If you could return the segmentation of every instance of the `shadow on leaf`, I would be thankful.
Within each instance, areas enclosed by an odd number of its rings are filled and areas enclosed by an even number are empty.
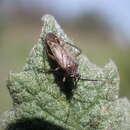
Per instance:
[[[41,119],[36,118],[34,119],[22,119],[17,121],[17,122],[9,124],[7,128],[5,129],[8,130],[65,130],[65,129],[59,126],[53,124],[47,121],[45,121]]]
[[[72,78],[67,78],[65,82],[63,82],[63,79],[65,72],[63,69],[60,69],[60,70],[52,72],[53,73],[55,78],[55,82],[59,87],[61,92],[62,92],[66,95],[66,99],[70,101],[73,96],[73,90],[76,89],[76,84],[73,80]],[[53,71],[54,70],[59,66],[56,62],[52,61],[49,57],[48,60],[49,58],[49,63]]]

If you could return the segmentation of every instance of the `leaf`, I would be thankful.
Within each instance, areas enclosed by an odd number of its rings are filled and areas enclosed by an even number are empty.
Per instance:
[[[130,105],[128,99],[118,99],[119,85],[119,76],[116,65],[111,61],[104,67],[98,67],[94,64],[89,61],[83,54],[78,57],[77,61],[79,64],[79,72],[83,78],[92,79],[96,79],[99,81],[84,81],[80,80],[75,87],[74,81],[68,80],[63,84],[61,73],[44,73],[53,68],[54,62],[52,62],[47,58],[46,49],[42,43],[41,39],[39,38],[38,42],[33,48],[22,71],[18,73],[9,73],[9,79],[7,85],[11,96],[13,100],[13,110],[14,114],[10,115],[9,113],[9,119],[7,129],[11,130],[12,129],[48,129],[52,130],[53,129],[85,130],[126,130],[130,129]],[[72,44],[75,44],[67,36],[53,17],[49,15],[45,15],[42,19],[43,23],[42,31],[40,36],[44,40],[47,33],[51,32],[55,34],[59,37]],[[72,54],[76,53],[76,50],[70,46],[69,48]]]

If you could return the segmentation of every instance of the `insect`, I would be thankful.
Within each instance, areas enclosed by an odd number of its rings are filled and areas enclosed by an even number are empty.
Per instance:
[[[81,50],[77,47],[67,42],[66,42],[52,33],[49,33],[46,35],[45,42],[47,48],[46,50],[48,55],[52,60],[57,62],[58,66],[53,70],[56,71],[57,71],[61,69],[64,71],[63,82],[67,81],[66,80],[66,78],[71,78],[75,81],[80,79],[81,76],[80,75],[78,71],[79,64],[76,61],[76,57],[80,55],[81,54]],[[65,47],[66,43],[67,44],[77,49],[78,51],[76,55],[75,56],[71,55],[68,49],[66,48]],[[97,81],[95,80],[88,80],[90,81]],[[87,80],[89,79],[85,79]]]

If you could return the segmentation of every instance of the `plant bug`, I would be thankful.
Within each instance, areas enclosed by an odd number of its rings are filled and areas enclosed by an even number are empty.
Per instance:
[[[81,76],[80,75],[78,71],[79,64],[76,61],[76,57],[80,55],[81,54],[81,50],[77,47],[76,46],[71,44],[67,42],[66,42],[60,38],[58,38],[55,34],[51,33],[47,33],[45,40],[46,50],[48,55],[52,60],[57,62],[58,66],[52,71],[59,71],[61,69],[64,71],[63,82],[67,81],[66,80],[66,78],[71,78],[75,81],[79,80]],[[67,44],[73,47],[78,50],[77,54],[74,56],[71,55],[67,48],[65,48],[65,45]],[[94,80],[84,79],[83,80],[92,81],[96,81],[98,80]]]

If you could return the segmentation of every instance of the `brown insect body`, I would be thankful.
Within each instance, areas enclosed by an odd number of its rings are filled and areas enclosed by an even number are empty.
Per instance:
[[[78,63],[77,65],[76,60],[74,56],[70,55],[70,54],[66,48],[63,46],[67,43],[65,42],[61,39],[57,37],[57,36],[52,33],[48,33],[46,36],[45,42],[47,45],[47,52],[50,58],[54,60],[58,63],[59,67],[57,70],[59,69],[63,69],[65,72],[63,80],[64,82],[66,78],[69,77],[73,78],[74,80],[78,79],[80,75],[79,76],[78,69]]]

